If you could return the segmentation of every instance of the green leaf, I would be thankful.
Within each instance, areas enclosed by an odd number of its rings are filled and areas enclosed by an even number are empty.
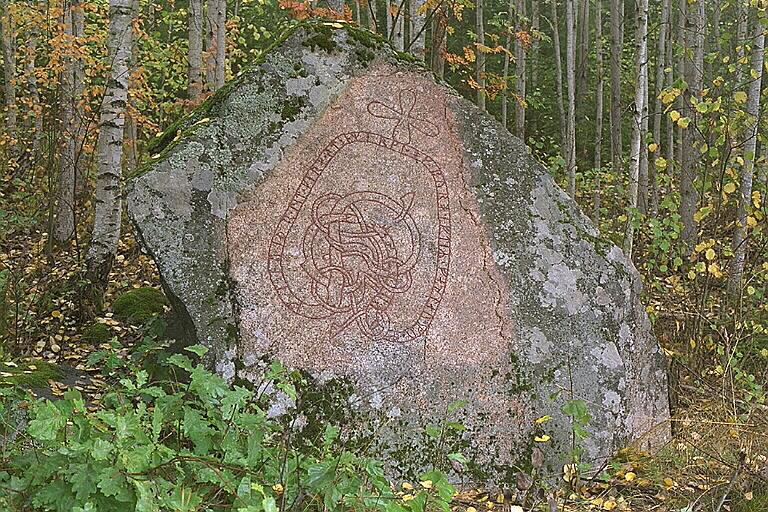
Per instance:
[[[442,429],[438,427],[429,425],[427,426],[426,426],[425,430],[428,436],[437,439],[441,436],[442,432]]]
[[[184,349],[195,354],[199,357],[201,358],[210,350],[206,347],[198,344],[198,345],[189,346]]]
[[[91,451],[91,454],[95,460],[99,461],[107,459],[114,448],[113,444],[105,440],[101,439],[96,439],[93,444],[93,447]]]
[[[181,368],[189,372],[193,371],[193,366],[191,360],[187,357],[181,354],[174,354],[168,358],[167,361],[172,364]]]
[[[458,453],[454,453],[448,454],[448,458],[455,461],[464,464],[466,464],[470,461],[461,453],[456,452]]]
[[[276,504],[275,498],[271,497],[265,497],[262,502],[262,508],[264,512],[278,512],[278,508]]]

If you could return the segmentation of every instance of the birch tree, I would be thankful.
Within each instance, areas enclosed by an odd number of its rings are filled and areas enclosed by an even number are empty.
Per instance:
[[[59,244],[67,241],[71,238],[75,227],[74,212],[76,175],[77,143],[75,120],[75,112],[76,106],[74,57],[72,48],[74,47],[73,24],[73,3],[67,0],[62,4],[62,14],[61,25],[63,29],[64,40],[68,49],[63,61],[63,67],[60,78],[61,138],[61,155],[59,161],[59,166],[55,220],[53,232],[53,240]]]
[[[190,0],[189,8],[188,29],[189,46],[188,65],[188,83],[187,92],[189,100],[194,104],[198,104],[200,102],[203,85],[202,76],[202,70],[203,64],[202,60],[203,38],[203,5],[202,0]]]
[[[121,163],[126,104],[128,99],[129,67],[132,42],[131,0],[110,0],[109,15],[108,46],[110,69],[99,117],[99,134],[97,144],[97,179],[96,183],[94,223],[91,240],[86,254],[87,276],[100,295],[107,282],[114,258],[121,230],[122,194],[122,172]]]
[[[411,0],[409,4],[410,12],[410,52],[422,62],[425,56],[425,38],[426,34],[425,29],[426,14],[422,11],[426,0]]]
[[[510,55],[512,48],[512,44],[514,31],[513,27],[515,7],[516,0],[508,0],[507,8],[506,30],[505,47],[506,51],[503,56],[503,69],[502,74],[505,79],[509,78]],[[502,124],[505,128],[509,128],[508,123],[508,111],[509,87],[505,87],[501,92],[501,120]]]
[[[9,8],[8,0],[0,0],[0,48],[3,58],[4,88],[6,111],[6,132],[9,138],[9,143],[12,149],[12,156],[17,157],[17,118],[18,108],[16,98],[16,43],[14,35],[14,21]]]
[[[216,56],[215,61],[216,65],[215,70],[215,90],[220,89],[225,84],[226,54],[226,0],[218,0],[216,3],[217,8],[216,15],[216,45],[215,43]]]
[[[624,253],[629,260],[632,256],[635,219],[634,212],[638,208],[639,178],[641,162],[641,152],[644,147],[643,138],[643,118],[647,116],[647,109],[646,100],[648,83],[647,41],[648,23],[648,0],[638,0],[637,7],[636,33],[635,40],[635,69],[637,81],[632,122],[632,135],[630,149],[629,196],[630,216],[629,214],[624,239]]]
[[[525,123],[526,107],[525,103],[526,95],[526,47],[524,43],[521,39],[517,38],[515,40],[516,84],[517,101],[515,103],[515,135],[525,141]],[[516,0],[516,7],[517,29],[523,30],[527,15],[526,10],[525,0]]]
[[[757,146],[761,90],[764,62],[764,26],[758,22],[755,26],[753,38],[751,66],[749,74],[752,79],[749,83],[746,106],[746,112],[749,117],[746,133],[746,141],[744,147],[744,164],[740,179],[736,220],[733,232],[732,246],[734,255],[730,263],[730,268],[728,284],[728,291],[735,296],[740,292],[747,247],[746,238],[747,214],[747,207],[752,199],[752,188]]]
[[[572,198],[575,198],[576,184],[576,156],[575,115],[575,43],[576,30],[575,23],[575,0],[566,0],[566,70],[568,94],[567,119],[566,127],[567,131],[565,149],[566,153],[565,158],[567,167],[568,179],[568,186],[567,191]]]
[[[33,166],[39,156],[43,132],[43,115],[40,94],[37,82],[35,58],[37,54],[37,46],[40,35],[40,25],[45,16],[40,10],[43,3],[37,0],[32,0],[29,5],[34,9],[35,15],[29,26],[24,48],[24,76],[26,83],[30,106],[32,111],[31,120],[28,128],[31,142],[28,152]]]
[[[610,48],[610,103],[609,120],[611,136],[611,147],[612,169],[617,174],[622,170],[622,125],[621,90],[621,60],[623,48],[623,32],[624,0],[610,0],[610,36],[611,41]]]
[[[561,48],[561,42],[560,38],[557,2],[553,0],[551,2],[552,27],[553,33],[553,42],[555,61],[557,103],[560,122],[559,124],[560,130],[560,138],[562,145],[563,157],[567,151],[567,121],[564,106],[563,79]]]
[[[685,59],[685,78],[688,86],[683,96],[684,110],[689,120],[688,127],[683,129],[681,155],[680,190],[681,200],[679,210],[682,224],[681,239],[688,248],[692,247],[697,235],[697,226],[694,216],[698,208],[698,195],[694,185],[697,175],[700,151],[697,127],[699,116],[695,108],[692,108],[692,101],[700,101],[703,84],[704,23],[704,0],[694,0],[688,7],[685,32],[688,45],[687,52],[690,58]]]
[[[604,79],[603,56],[602,7],[602,0],[596,0],[595,11],[595,48],[596,62],[595,71],[597,80],[595,98],[596,96],[595,139],[594,160],[595,180],[593,186],[593,210],[592,219],[596,224],[600,219],[601,196],[600,170],[602,169],[602,151],[604,104]]]
[[[486,68],[485,63],[486,59],[486,55],[482,48],[485,44],[484,11],[483,0],[476,0],[476,25],[477,41],[481,48],[478,48],[477,54],[476,65],[477,99],[477,105],[481,110],[485,110],[485,80]]]
[[[653,123],[653,141],[657,144],[657,148],[661,148],[661,133],[662,119],[664,115],[663,107],[660,95],[666,84],[665,68],[667,67],[667,35],[669,31],[670,19],[670,0],[662,0],[658,38],[655,80],[655,93]],[[655,165],[650,165],[649,169],[650,197],[651,195],[650,208],[651,214],[655,217],[658,213],[659,202],[657,181],[656,178]]]

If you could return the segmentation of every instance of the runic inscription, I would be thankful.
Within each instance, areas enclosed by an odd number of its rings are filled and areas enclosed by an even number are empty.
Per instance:
[[[350,132],[338,136],[327,145],[309,166],[283,214],[271,239],[269,248],[268,269],[270,280],[281,301],[290,311],[304,318],[329,321],[330,336],[335,336],[353,326],[363,335],[372,341],[404,343],[423,338],[427,332],[444,294],[450,260],[450,216],[447,185],[442,171],[435,161],[412,146],[384,136],[368,132]],[[434,186],[437,217],[435,270],[430,289],[413,321],[406,325],[395,325],[388,312],[395,298],[409,292],[412,287],[412,272],[421,262],[424,242],[411,213],[414,198],[412,193],[407,193],[398,198],[372,190],[354,191],[346,194],[326,193],[307,204],[315,184],[339,151],[351,144],[372,145],[392,151],[420,164],[431,175]],[[290,234],[302,229],[301,251],[303,279],[309,286],[298,287],[285,272],[286,246]],[[305,207],[310,207],[309,222],[305,227],[296,226],[296,221]]]

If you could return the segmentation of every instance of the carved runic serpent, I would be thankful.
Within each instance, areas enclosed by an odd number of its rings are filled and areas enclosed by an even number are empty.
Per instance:
[[[302,267],[311,280],[311,295],[315,302],[327,310],[327,316],[334,318],[330,335],[335,336],[354,321],[363,334],[375,341],[385,338],[390,329],[390,319],[387,311],[395,295],[405,293],[412,285],[411,272],[418,262],[421,248],[418,230],[410,212],[413,201],[413,193],[405,194],[399,201],[378,192],[360,191],[341,196],[336,194],[324,194],[313,203],[311,221],[303,239],[303,252],[305,260]]]

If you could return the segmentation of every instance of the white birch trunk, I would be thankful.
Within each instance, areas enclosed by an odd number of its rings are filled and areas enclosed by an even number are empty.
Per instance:
[[[74,205],[76,173],[75,169],[77,149],[77,141],[75,125],[75,85],[74,56],[68,53],[63,60],[63,69],[60,76],[61,139],[61,152],[60,156],[56,199],[56,208],[53,232],[53,238],[56,243],[61,244],[69,240],[73,236],[75,226],[74,215]],[[64,39],[70,45],[74,46],[73,35],[72,2],[64,1],[61,21]]]
[[[515,135],[525,142],[525,119],[526,111],[525,107],[526,91],[526,48],[522,41],[515,39],[516,70],[517,79],[516,86],[516,93],[518,97],[515,103]],[[516,16],[517,20],[516,27],[517,30],[522,30],[524,21],[526,17],[525,0],[517,0],[517,11]]]
[[[35,61],[37,50],[37,45],[40,34],[40,24],[43,19],[40,8],[43,4],[36,0],[32,2],[36,9],[36,16],[31,23],[25,45],[24,71],[32,112],[32,122],[30,127],[31,139],[31,145],[29,149],[32,165],[38,160],[43,134],[43,116],[39,90],[36,77],[36,66]]]
[[[567,191],[571,197],[575,199],[576,185],[576,161],[575,157],[576,151],[575,120],[575,48],[576,42],[575,38],[576,34],[575,29],[575,0],[566,0],[566,76],[568,92],[567,121],[566,127],[567,133],[566,153],[565,157],[568,176],[568,184]]]
[[[510,54],[512,47],[512,42],[514,30],[513,24],[514,20],[515,0],[508,0],[508,8],[506,24],[507,35],[505,41],[505,48],[508,52],[504,54],[503,61],[503,79],[509,83],[509,74]],[[508,107],[509,87],[505,87],[501,92],[501,122],[504,127],[508,129]]]
[[[686,27],[688,45],[687,49],[691,59],[685,64],[685,76],[688,87],[684,95],[684,112],[691,120],[688,128],[683,129],[682,138],[680,191],[681,197],[679,212],[682,223],[681,239],[688,248],[692,248],[698,234],[697,224],[694,219],[694,215],[698,209],[698,194],[694,187],[694,183],[697,176],[700,151],[699,146],[700,139],[697,133],[698,115],[696,109],[692,107],[691,99],[701,100],[701,93],[703,85],[703,63],[705,26],[704,21],[704,0],[695,0],[688,8]]]
[[[555,61],[557,102],[560,124],[559,122],[563,157],[566,158],[567,148],[567,120],[564,105],[563,82],[561,47],[557,6],[557,2],[553,0],[551,5],[553,36],[553,42]]]
[[[122,172],[121,163],[126,104],[128,99],[129,67],[132,42],[131,0],[110,0],[108,43],[110,70],[99,120],[99,135],[97,143],[97,160],[98,170],[95,197],[94,223],[91,241],[86,254],[87,276],[93,285],[102,290],[107,283],[121,231],[122,193]]]
[[[664,116],[663,106],[660,95],[665,86],[665,69],[667,65],[667,35],[669,31],[670,19],[670,0],[662,0],[659,34],[658,38],[655,83],[655,92],[653,126],[653,140],[659,147],[659,156],[661,153],[660,149],[666,144],[662,144],[661,137],[661,123]],[[657,217],[659,205],[658,192],[658,187],[656,178],[655,165],[649,164],[649,177],[651,201],[650,208],[650,212],[653,217]]]
[[[647,40],[648,21],[648,0],[638,0],[637,19],[635,42],[635,67],[638,86],[636,90],[632,124],[632,135],[630,149],[629,196],[629,211],[624,240],[624,252],[628,260],[632,258],[634,232],[634,210],[638,207],[639,177],[641,162],[641,152],[644,146],[643,137],[642,121],[647,112],[646,101],[646,92],[648,84]]]
[[[216,19],[216,56],[215,61],[216,65],[215,70],[215,90],[221,89],[225,82],[226,58],[226,0],[218,0],[217,4]]]
[[[623,30],[624,0],[610,0],[610,28],[611,41],[610,50],[610,74],[611,84],[609,120],[611,136],[611,148],[612,170],[620,176],[622,167],[622,119],[621,96],[621,60],[623,48]]]
[[[410,37],[411,41],[410,52],[422,62],[425,57],[425,43],[426,33],[425,28],[426,16],[426,12],[422,12],[425,0],[410,0]]]
[[[189,100],[195,105],[200,102],[203,85],[202,80],[202,73],[203,61],[202,57],[203,43],[203,4],[202,0],[190,0],[188,24],[189,51],[188,58],[188,85],[187,92]]]
[[[17,123],[18,108],[16,100],[16,47],[14,35],[14,22],[9,9],[8,0],[0,0],[0,47],[2,51],[4,78],[4,87],[6,111],[6,132],[9,138],[12,157],[18,156]]]
[[[753,180],[757,146],[760,106],[760,100],[764,61],[764,27],[757,22],[753,38],[751,68],[749,73],[752,80],[749,84],[746,107],[746,112],[749,117],[749,124],[745,134],[747,138],[744,148],[744,163],[740,182],[737,213],[732,244],[734,255],[731,261],[728,285],[728,291],[734,295],[740,294],[747,249],[746,231],[747,221],[747,207],[751,201]]]
[[[486,55],[479,47],[477,51],[476,68],[476,81],[478,85],[477,96],[477,105],[481,110],[485,110],[486,106],[485,87],[485,67]],[[485,45],[484,12],[483,0],[476,0],[476,22],[477,42],[483,46]]]
[[[596,42],[595,46],[596,58],[596,69],[595,69],[597,81],[596,88],[596,108],[595,139],[594,160],[595,180],[593,186],[593,207],[592,220],[596,225],[599,221],[600,217],[601,199],[601,189],[600,174],[602,166],[602,148],[604,105],[604,70],[603,63],[602,0],[596,0],[595,11],[595,34]]]

